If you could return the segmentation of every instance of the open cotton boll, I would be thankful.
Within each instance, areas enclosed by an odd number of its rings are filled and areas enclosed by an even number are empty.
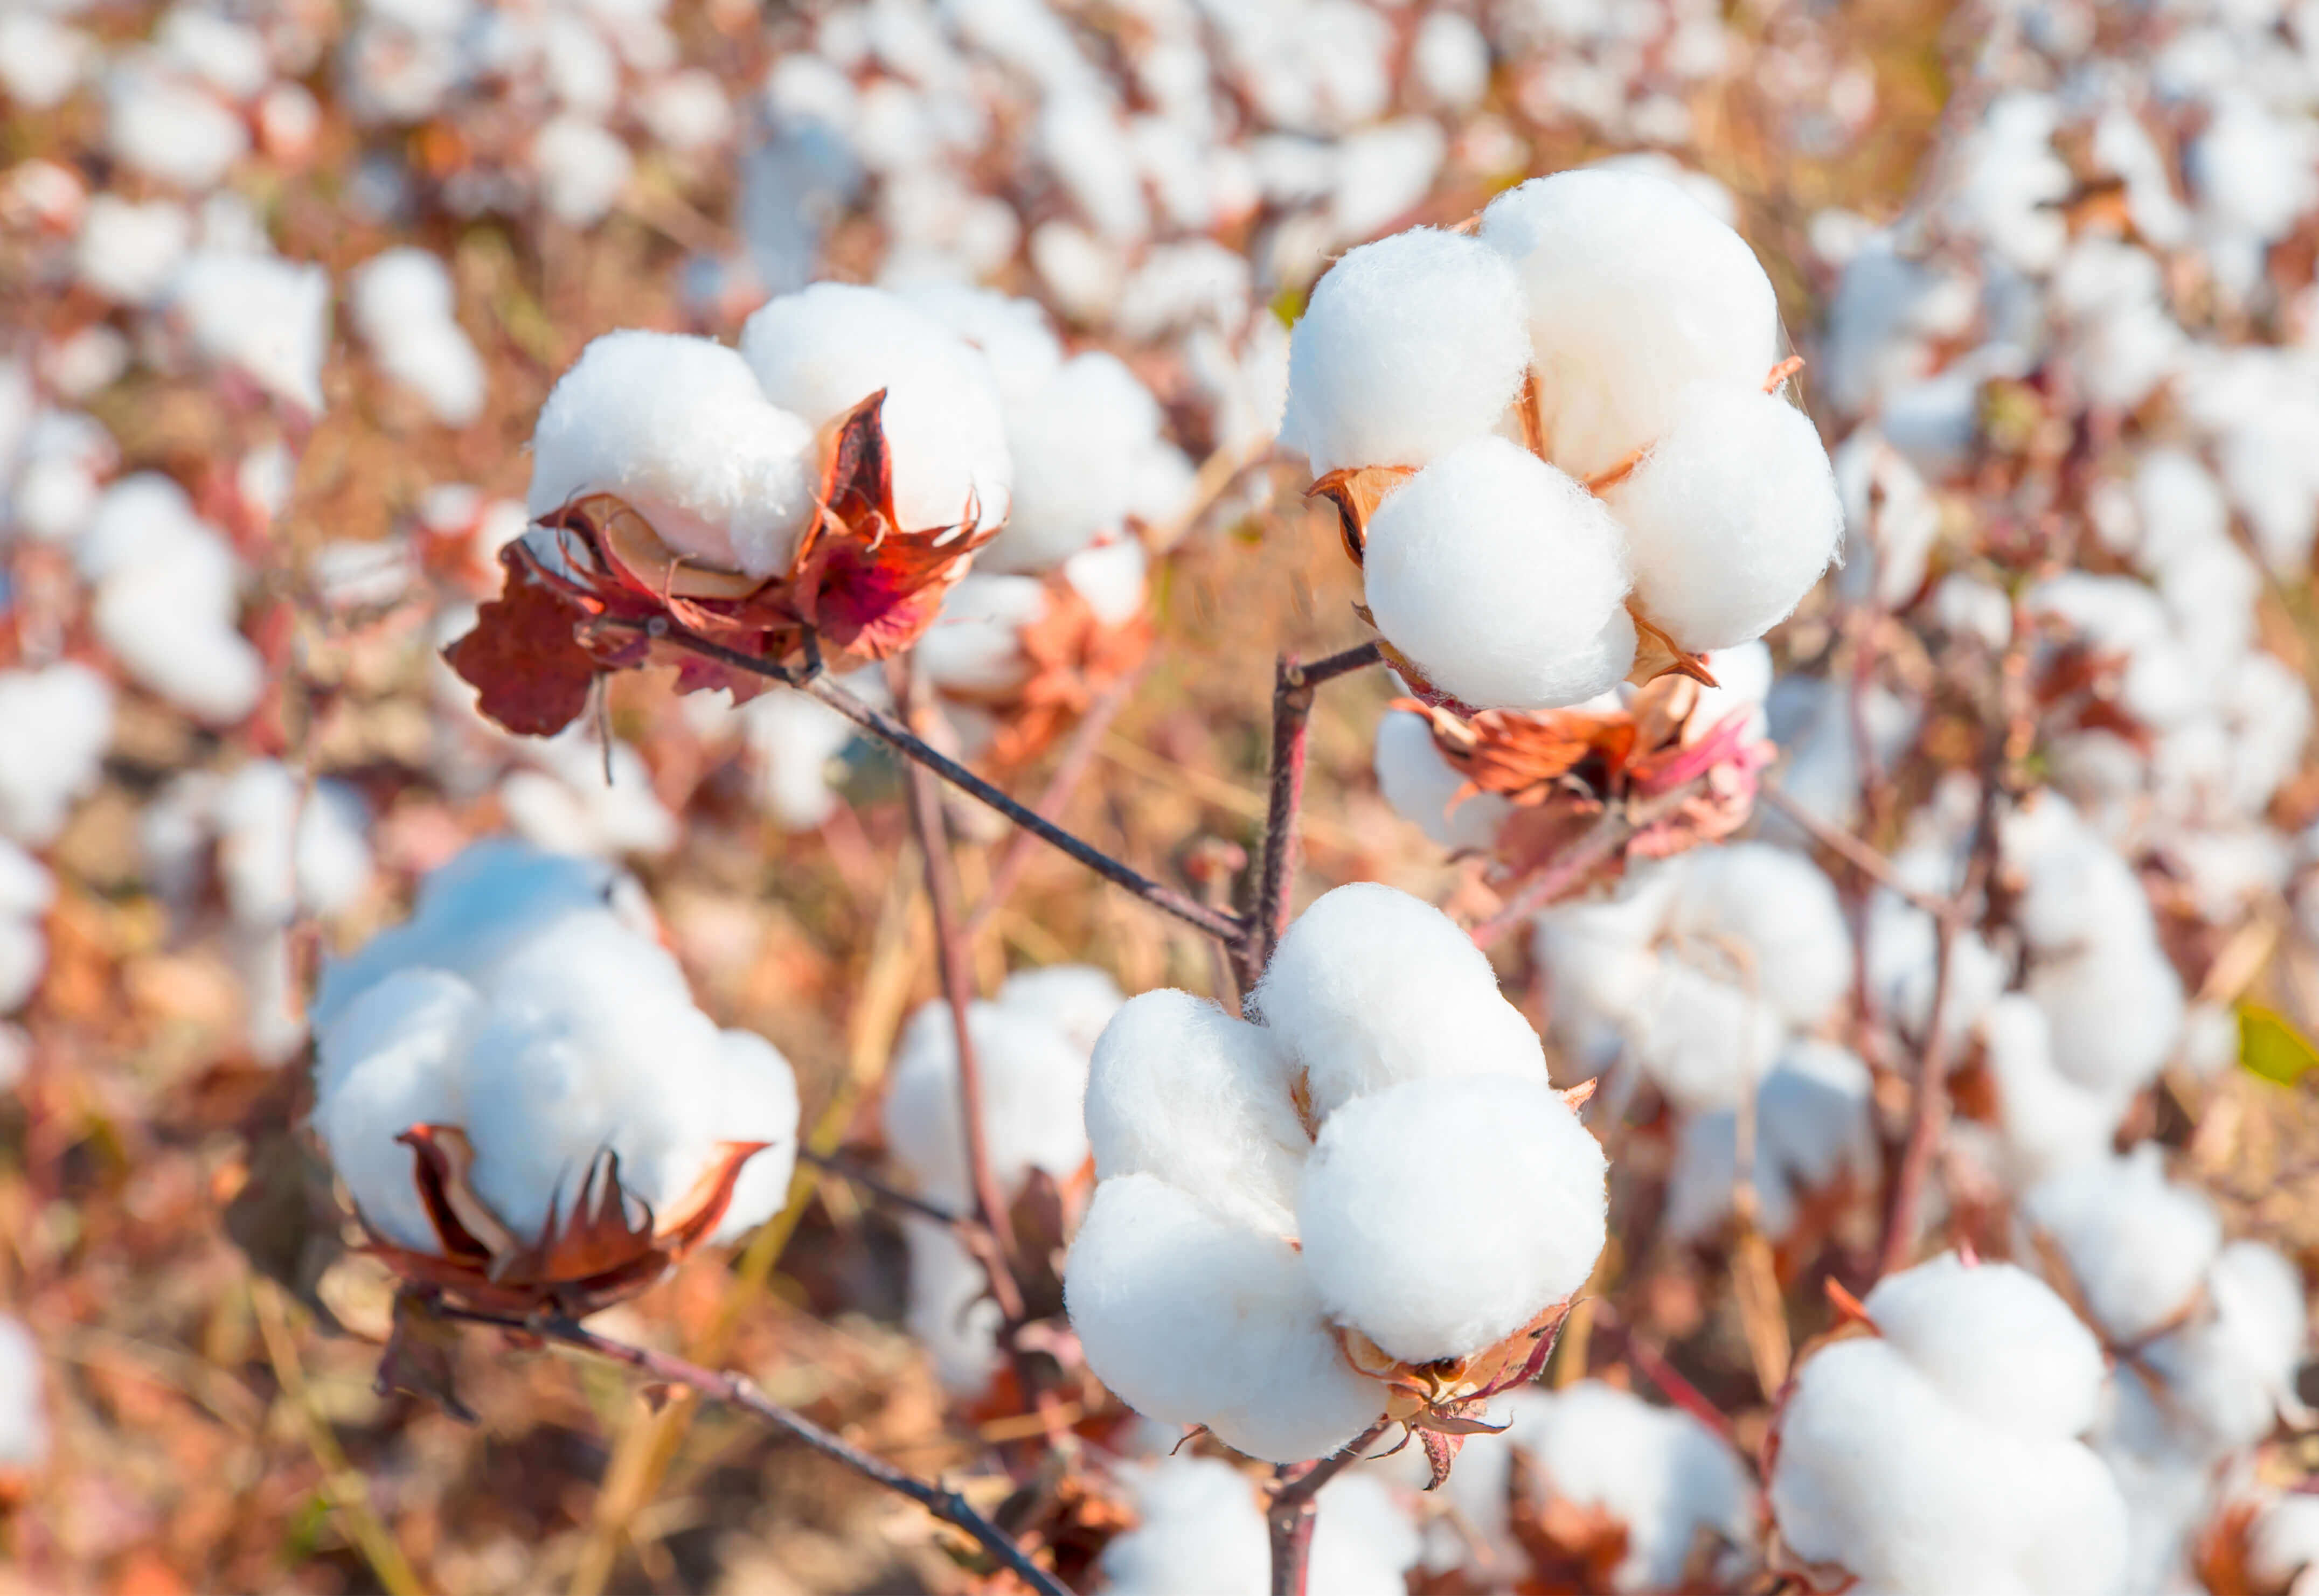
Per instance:
[[[1138,1520],[1135,1527],[1112,1538],[1098,1560],[1109,1596],[1178,1596],[1193,1591],[1217,1596],[1264,1596],[1269,1588],[1270,1552],[1268,1533],[1250,1480],[1231,1465],[1217,1459],[1179,1455],[1146,1465],[1125,1465],[1118,1471],[1132,1492]],[[1313,1556],[1318,1556],[1319,1526],[1315,1523]]]
[[[1321,278],[1290,338],[1287,407],[1280,424],[1281,443],[1305,455],[1315,475],[1351,465],[1426,465],[1465,441],[1493,429],[1520,387],[1529,356],[1520,286],[1505,259],[1472,237],[1421,227],[1349,250]]]
[[[449,273],[439,258],[425,249],[404,247],[383,251],[356,269],[350,284],[350,310],[356,328],[387,375],[416,392],[446,426],[464,427],[479,416],[485,398],[485,374],[481,356],[455,317],[456,296]]]
[[[2308,1339],[2302,1280],[2294,1265],[2274,1249],[2260,1242],[2240,1241],[2223,1248],[2207,1273],[2206,1300],[2188,1322],[2151,1342],[2143,1351],[2143,1370],[2163,1384],[2159,1398],[2180,1441],[2196,1453],[2214,1457],[2251,1447],[2269,1434],[2284,1412],[2296,1413],[2295,1375]]]
[[[907,1254],[906,1322],[912,1337],[926,1350],[943,1391],[964,1400],[981,1394],[1000,1365],[997,1340],[1003,1319],[990,1294],[987,1267],[965,1250],[952,1227],[910,1213],[900,1217]]]
[[[1871,1076],[1856,1054],[1832,1043],[1806,1040],[1791,1043],[1756,1088],[1752,1177],[1758,1224],[1766,1236],[1783,1240],[1800,1221],[1806,1200],[1848,1175],[1864,1182],[1876,1164],[1870,1119]],[[1680,1150],[1670,1179],[1665,1222],[1670,1234],[1683,1240],[1711,1240],[1731,1212],[1737,1169],[1737,1111],[1726,1109],[1692,1116],[1683,1128]]]
[[[1633,1056],[1652,1081],[1678,1107],[1692,1113],[1735,1107],[1746,1091],[1772,1068],[1786,1029],[1781,1014],[1764,996],[1677,959],[1661,958],[1628,1023]]]
[[[709,1140],[761,1141],[770,1143],[743,1165],[726,1213],[708,1240],[717,1244],[734,1241],[782,1209],[788,1199],[797,1158],[799,1105],[793,1066],[769,1041],[753,1032],[732,1027],[720,1032],[721,1081],[717,1086],[718,1106],[709,1127]],[[704,1164],[708,1149],[698,1150]]]
[[[1065,1274],[1067,1309],[1093,1372],[1136,1411],[1168,1423],[1206,1423],[1228,1445],[1268,1462],[1295,1461],[1330,1454],[1364,1429],[1384,1410],[1384,1389],[1353,1372],[1324,1323],[1321,1303],[1297,1251],[1285,1237],[1248,1229],[1152,1174],[1130,1174],[1100,1181],[1070,1249]]]
[[[429,1252],[439,1244],[415,1182],[412,1150],[394,1140],[413,1125],[462,1123],[465,1108],[462,1061],[486,1010],[483,1000],[470,982],[445,969],[405,968],[387,975],[332,1013],[330,1023],[316,1025],[314,1131],[364,1221],[391,1243]]]
[[[2033,1188],[2022,1201],[2023,1223],[2052,1239],[2063,1253],[2080,1296],[2113,1344],[2139,1342],[2188,1305],[2221,1245],[2221,1223],[2211,1203],[2195,1189],[2166,1182],[2158,1146],[2147,1142],[2131,1153],[2068,1169]]]
[[[982,356],[925,313],[880,289],[821,282],[762,305],[744,326],[739,349],[770,401],[816,426],[826,425],[882,389],[887,396],[880,415],[890,455],[895,510],[904,531],[967,525],[984,529],[1002,525],[1010,512],[1013,473],[997,390]]]
[[[770,577],[789,568],[808,520],[817,486],[817,455],[809,421],[765,400],[746,362],[734,351],[706,338],[643,331],[618,331],[593,339],[552,389],[535,426],[527,510],[537,519],[588,493],[613,492],[638,511],[673,551],[726,569]]]
[[[1437,845],[1454,851],[1487,850],[1511,808],[1510,801],[1499,794],[1470,793],[1459,798],[1466,779],[1443,758],[1435,744],[1430,724],[1422,715],[1391,709],[1379,721],[1374,756],[1375,771],[1382,795],[1399,815],[1420,826]]]
[[[2044,1011],[2026,993],[2007,993],[1991,1004],[1981,1021],[1988,1069],[1996,1087],[2008,1179],[2018,1187],[2031,1186],[2060,1170],[2107,1158],[2131,1098],[2129,1093],[2089,1088],[2062,1074],[2053,1063],[2050,1030]]]
[[[991,573],[971,570],[945,595],[939,616],[916,643],[912,658],[927,680],[938,688],[952,693],[1001,695],[1021,686],[1034,668],[1021,645],[1020,631],[1044,615],[1049,602],[1045,586],[1036,576]]]
[[[497,793],[510,827],[528,842],[550,851],[577,854],[655,853],[668,852],[678,841],[678,821],[654,793],[651,775],[634,745],[615,739],[608,752],[591,728],[578,721],[550,739],[522,741],[519,751],[536,762],[536,767],[513,771],[501,780]]]
[[[109,574],[99,585],[91,616],[96,635],[128,673],[140,684],[207,725],[221,727],[237,724],[255,709],[266,687],[266,664],[256,648],[235,628],[237,573],[235,561],[225,545],[204,528],[199,536],[174,537],[140,562]]]
[[[2155,942],[2123,941],[2114,945],[2099,945],[2032,969],[2026,990],[2044,1012],[2050,1025],[2054,1062],[2063,1074],[2083,1086],[2099,1090],[2132,1091],[2152,1079],[2173,1050],[2186,1011],[2185,992],[2179,974]]]
[[[1123,626],[1142,611],[1148,592],[1149,555],[1141,541],[1125,540],[1082,549],[1063,561],[1060,570],[1065,582],[1086,603],[1098,622],[1107,626]]]
[[[12,10],[0,17],[0,85],[19,105],[32,112],[49,109],[65,100],[80,82],[95,53],[87,36],[38,10]]]
[[[1698,382],[1757,391],[1778,357],[1778,311],[1771,284],[1745,240],[1673,183],[1633,171],[1584,168],[1532,179],[1494,199],[1483,214],[1479,238],[1516,265],[1525,297],[1548,457],[1564,471],[1583,479],[1604,472],[1671,432],[1684,389]]]
[[[566,113],[552,117],[540,129],[531,147],[531,161],[538,179],[541,201],[549,214],[574,228],[590,228],[611,210],[629,184],[635,163],[626,144],[603,126],[584,115]]]
[[[184,259],[167,291],[167,307],[197,352],[207,361],[238,369],[270,396],[316,416],[324,408],[320,377],[329,336],[330,279],[322,266],[292,262],[274,256],[203,248]]]
[[[1576,482],[1507,439],[1489,436],[1462,444],[1427,466],[1386,499],[1368,522],[1364,572],[1367,600],[1380,632],[1440,689],[1477,708],[1545,708],[1581,702],[1614,686],[1632,667],[1636,634],[1623,603],[1629,584],[1621,528],[1602,504]]]
[[[113,729],[113,691],[109,682],[85,665],[65,661],[37,671],[0,671],[0,834],[36,847],[50,842],[61,831],[73,805],[95,788]]]
[[[105,76],[106,140],[112,154],[131,170],[195,194],[215,187],[248,148],[248,134],[239,116],[203,87],[163,68],[151,59],[132,58],[111,68]]]
[[[857,728],[840,713],[801,691],[776,687],[738,708],[745,739],[755,758],[758,802],[783,830],[812,830],[827,818],[840,801],[834,784],[834,763],[857,734]]]
[[[1312,1113],[1321,1122],[1351,1099],[1405,1081],[1488,1073],[1545,1079],[1542,1044],[1520,1011],[1502,996],[1487,958],[1446,915],[1410,895],[1375,883],[1354,883],[1326,893],[1289,925],[1249,1004],[1304,1076]]]
[[[1141,994],[1121,1007],[1096,1044],[1087,1078],[1085,1108],[1087,1135],[1098,1180],[1143,1172],[1202,1196],[1222,1212],[1258,1231],[1293,1233],[1297,1184],[1310,1145],[1288,1091],[1288,1069],[1266,1028],[1228,1016],[1214,1005],[1180,991],[1163,989]]]
[[[1469,1355],[1506,1337],[1586,1283],[1605,1240],[1605,1163],[1602,1149],[1542,1075],[1535,1079],[1476,1078],[1410,1081],[1356,1098],[1325,1118],[1298,1188],[1297,1214],[1304,1263],[1331,1316],[1361,1330],[1391,1356],[1414,1364]],[[1448,1154],[1438,1160],[1411,1158],[1412,1147],[1440,1147]]]
[[[1809,417],[1778,395],[1763,392],[1760,374],[1746,385],[1694,384],[1669,410],[1667,426],[1641,464],[1606,494],[1611,509],[1628,530],[1637,602],[1681,645],[1694,651],[1727,648],[1754,639],[1790,614],[1840,551],[1845,518],[1827,454]]]
[[[1110,973],[1089,965],[1066,964],[1015,971],[1003,983],[994,1000],[1000,1007],[1035,1017],[1054,1027],[1082,1054],[1091,1054],[1100,1038],[1126,1001]]]
[[[247,762],[217,788],[212,800],[219,876],[234,918],[248,929],[265,929],[286,924],[301,911],[326,916],[344,912],[367,889],[372,874],[368,810],[356,789],[325,778],[304,789],[289,769],[275,760]]]
[[[2084,1434],[2097,1419],[2105,1374],[2101,1347],[2056,1294],[2019,1267],[1999,1261],[1969,1266],[1952,1252],[1883,1278],[1863,1303],[1884,1339],[1904,1355],[1950,1402],[1983,1422],[2029,1439],[2065,1439]]]
[[[1087,1078],[1087,1059],[1052,1022],[1020,1008],[978,1001],[970,1010],[969,1028],[980,1071],[985,1141],[990,1169],[1003,1192],[1013,1192],[1035,1168],[1061,1182],[1074,1174],[1088,1155],[1081,1106]],[[891,1068],[883,1114],[885,1141],[898,1163],[910,1173],[919,1191],[936,1202],[962,1209],[973,1197],[966,1164],[954,1024],[948,1005],[936,1001],[921,1006],[905,1025]]]
[[[1852,983],[1852,941],[1833,883],[1807,856],[1766,843],[1743,841],[1691,853],[1671,903],[1666,929],[1687,960],[1756,992],[1793,1025],[1817,1025],[1840,1000]]]
[[[0,1314],[0,1469],[37,1469],[47,1461],[50,1435],[42,1401],[42,1362],[39,1348],[21,1321],[10,1315]]]
[[[1006,443],[1013,464],[1014,495],[1006,527],[978,556],[978,565],[993,571],[1035,572],[1050,568],[1105,533],[1118,530],[1131,507],[1140,457],[1160,433],[1162,419],[1157,401],[1121,361],[1105,352],[1075,356],[1033,394],[1006,405]]]
[[[1308,1588],[1349,1596],[1406,1596],[1407,1573],[1418,1564],[1423,1547],[1418,1527],[1387,1483],[1370,1471],[1344,1473],[1322,1488],[1317,1498],[1308,1574]]]
[[[88,203],[74,253],[78,279],[100,294],[122,303],[140,307],[149,304],[162,293],[192,240],[192,218],[185,207],[165,198],[140,203],[101,193]]]

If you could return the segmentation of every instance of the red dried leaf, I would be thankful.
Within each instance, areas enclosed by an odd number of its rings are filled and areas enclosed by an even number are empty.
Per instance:
[[[583,618],[566,596],[536,578],[519,546],[511,546],[501,555],[505,575],[501,596],[481,606],[474,628],[444,650],[444,657],[460,677],[478,690],[480,711],[511,733],[543,736],[561,731],[584,712],[600,664],[577,639],[574,627]]]

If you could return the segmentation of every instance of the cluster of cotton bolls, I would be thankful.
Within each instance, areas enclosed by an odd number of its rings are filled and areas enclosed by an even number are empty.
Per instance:
[[[314,1130],[364,1223],[381,1242],[421,1258],[476,1264],[475,1286],[499,1283],[509,1267],[555,1269],[555,1234],[605,1197],[604,1155],[615,1158],[626,1221],[658,1242],[681,1222],[699,1226],[685,1241],[731,1240],[768,1217],[784,1203],[797,1148],[798,1096],[788,1061],[753,1032],[722,1030],[696,1005],[681,967],[654,939],[649,911],[611,868],[486,840],[424,879],[412,916],[325,969],[312,1011],[316,1039]],[[464,1136],[473,1159],[462,1172],[500,1232],[473,1238],[495,1250],[496,1268],[453,1255],[423,1196],[404,1133],[415,1126],[443,1126]],[[754,1143],[721,1207],[706,1206],[729,1148]]]
[[[1003,1201],[1019,1201],[1035,1174],[1063,1189],[1077,1183],[1089,1155],[1082,1108],[1090,1052],[1123,999],[1109,975],[1087,966],[1054,966],[1012,975],[991,1000],[970,1006],[967,1029],[979,1067],[985,1155]],[[975,1204],[966,1150],[955,1018],[947,1004],[936,1001],[915,1012],[899,1037],[882,1109],[888,1153],[916,1194],[952,1214],[970,1213]],[[997,1306],[988,1298],[984,1267],[961,1247],[952,1228],[915,1213],[902,1218],[910,1257],[908,1326],[930,1354],[942,1384],[956,1395],[971,1396],[981,1390],[997,1368]]]
[[[1424,1422],[1396,1380],[1412,1365],[1458,1373],[1511,1343],[1520,1368],[1536,1329],[1587,1280],[1604,1240],[1604,1155],[1548,1078],[1538,1036],[1500,992],[1486,960],[1443,914],[1388,887],[1354,884],[1323,896],[1289,927],[1250,1000],[1259,1021],[1237,1020],[1181,991],[1151,991],[1129,1000],[1097,1043],[1087,1088],[1087,1132],[1098,1183],[1066,1266],[1067,1304],[1093,1372],[1141,1414],[1164,1422],[1201,1426],[1248,1455],[1280,1462],[1327,1455],[1386,1415]]]
[[[1123,1465],[1118,1472],[1132,1499],[1138,1522],[1106,1544],[1099,1562],[1108,1596],[1175,1596],[1187,1591],[1214,1592],[1214,1596],[1261,1596],[1272,1588],[1270,1549],[1265,1519],[1249,1475],[1223,1461],[1206,1457],[1174,1456],[1150,1462]],[[1419,1559],[1420,1532],[1388,1486],[1374,1474],[1353,1472],[1331,1482],[1318,1493],[1307,1578],[1310,1587],[1340,1596],[1397,1596],[1406,1590],[1405,1573]]]
[[[1283,443],[1306,455],[1315,474],[1384,473],[1383,497],[1358,532],[1367,608],[1385,642],[1435,690],[1475,708],[1543,708],[1578,703],[1611,689],[1636,667],[1639,631],[1694,653],[1751,642],[1796,607],[1834,555],[1843,522],[1828,462],[1811,420],[1776,392],[1782,335],[1772,285],[1746,241],[1669,180],[1629,170],[1582,168],[1525,183],[1491,203],[1474,234],[1418,229],[1347,253],[1322,280],[1293,334]]]

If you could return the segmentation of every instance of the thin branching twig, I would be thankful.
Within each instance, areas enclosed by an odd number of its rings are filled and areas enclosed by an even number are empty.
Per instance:
[[[1306,1596],[1306,1580],[1318,1492],[1346,1467],[1357,1461],[1390,1428],[1393,1420],[1382,1418],[1333,1455],[1313,1462],[1282,1466],[1267,1513],[1271,1551],[1270,1596]]]

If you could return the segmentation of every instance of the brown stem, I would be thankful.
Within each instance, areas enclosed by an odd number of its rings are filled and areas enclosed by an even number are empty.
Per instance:
[[[1297,1465],[1285,1465],[1275,1474],[1278,1482],[1267,1512],[1271,1550],[1270,1596],[1306,1596],[1306,1580],[1318,1491],[1356,1460],[1389,1429],[1392,1420],[1382,1418],[1330,1457]]]
[[[1918,909],[1937,917],[1952,911],[1948,901],[1909,886],[1899,875],[1890,860],[1854,835],[1828,824],[1775,785],[1763,788],[1762,798],[1823,847],[1843,858],[1867,877]]]
[[[1142,672],[1136,671],[1123,674],[1093,700],[1085,710],[1034,808],[1046,820],[1057,823],[1094,761],[1107,729],[1132,694]],[[1037,838],[1028,830],[1017,830],[999,859],[983,895],[963,923],[962,934],[970,944],[1004,905],[1026,870]]]
[[[958,888],[940,794],[933,771],[920,763],[910,767],[908,790],[912,822],[923,857],[944,997],[952,1017],[956,1050],[960,1101],[968,1167],[979,1224],[991,1238],[996,1257],[988,1261],[992,1293],[1009,1325],[1020,1321],[1023,1303],[1012,1272],[1015,1250],[1010,1211],[990,1164],[979,1060],[971,1032],[970,1017],[974,994],[966,942],[959,932]]]
[[[773,663],[738,652],[657,618],[645,624],[605,620],[596,623],[601,628],[637,631],[698,655],[805,692],[828,705],[915,764],[928,771],[1151,906],[1227,942],[1235,942],[1243,933],[1239,917],[1202,906],[1187,896],[1153,880],[1058,826],[931,746],[894,718],[867,704],[819,672],[805,676]]]
[[[1703,777],[1637,804],[1614,804],[1606,808],[1592,827],[1565,849],[1519,893],[1469,933],[1475,945],[1485,949],[1542,909],[1580,890],[1636,836],[1696,794]]]
[[[511,1330],[621,1363],[656,1382],[693,1390],[702,1397],[741,1410],[781,1429],[875,1483],[919,1503],[940,1519],[967,1534],[1002,1564],[1042,1596],[1071,1596],[1056,1576],[1034,1563],[1017,1542],[979,1513],[959,1492],[914,1476],[867,1453],[770,1399],[745,1376],[698,1365],[671,1355],[605,1337],[568,1318],[555,1313],[528,1318],[485,1312],[446,1304],[438,1309],[444,1318]]]
[[[1374,640],[1304,665],[1289,654],[1281,654],[1277,663],[1267,823],[1257,898],[1234,951],[1237,980],[1243,993],[1254,987],[1286,925],[1300,843],[1299,830],[1308,743],[1310,714],[1315,689],[1322,682],[1381,662],[1382,649]]]

